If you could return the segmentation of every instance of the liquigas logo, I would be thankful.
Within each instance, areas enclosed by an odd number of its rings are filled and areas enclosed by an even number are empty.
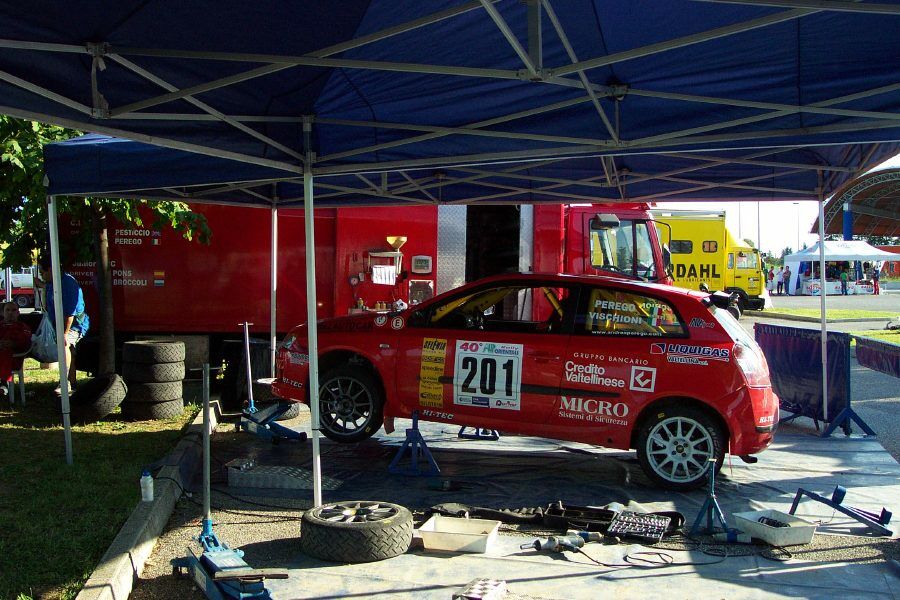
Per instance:
[[[726,348],[720,348],[705,346],[676,343],[653,343],[650,347],[650,354],[661,355],[666,355],[668,362],[672,363],[706,365],[708,360],[713,360],[725,362],[730,362],[730,350]]]

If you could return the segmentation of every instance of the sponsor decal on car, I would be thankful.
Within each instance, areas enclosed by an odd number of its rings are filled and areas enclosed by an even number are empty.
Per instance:
[[[455,417],[453,413],[449,413],[445,412],[429,410],[423,410],[422,413],[423,416],[429,418],[433,418],[452,421]]]
[[[400,330],[404,327],[405,323],[404,319],[401,317],[396,317],[392,319],[391,324],[392,329],[396,330]]]
[[[470,406],[484,406],[481,399],[487,399],[489,407],[510,410],[520,410],[521,376],[523,345],[494,342],[483,342],[459,340],[456,344],[456,350],[454,368],[454,404]]]
[[[714,322],[709,322],[699,317],[694,317],[689,323],[689,327],[694,328],[714,328]]]
[[[305,365],[309,363],[309,356],[307,353],[303,353],[289,352],[288,357],[290,363],[296,365]]]
[[[668,363],[707,366],[709,360],[724,362],[730,362],[730,350],[726,348],[720,348],[707,346],[678,343],[652,343],[650,347],[650,355],[665,355]]]
[[[606,372],[605,367],[592,363],[584,364],[580,364],[570,360],[565,363],[565,381],[572,383],[581,383],[603,387],[620,388],[625,388],[625,380],[617,378],[605,376]]]
[[[612,402],[600,399],[588,397],[561,396],[558,415],[561,418],[571,419],[603,424],[619,425],[623,426],[628,424],[626,418],[629,413],[629,407],[624,402]]]
[[[374,320],[375,325],[379,327],[380,327],[384,326],[387,322],[387,317],[383,315],[378,315]]]
[[[619,364],[632,364],[645,366],[649,364],[648,360],[643,358],[631,356],[621,356],[579,352],[573,352],[572,355],[573,359],[582,359],[599,362],[607,362]]]
[[[422,355],[419,376],[419,405],[425,407],[442,408],[444,403],[443,384],[439,382],[444,373],[446,359],[447,339],[424,338],[422,344]]]
[[[293,387],[298,388],[303,388],[303,386],[302,382],[284,377],[282,377],[282,381],[287,384]]]
[[[647,392],[652,392],[655,390],[656,368],[650,367],[644,367],[632,366],[629,387],[632,391]]]
[[[326,321],[319,323],[319,331],[353,332],[354,331],[367,331],[373,329],[373,321],[362,319],[337,319],[333,321]]]

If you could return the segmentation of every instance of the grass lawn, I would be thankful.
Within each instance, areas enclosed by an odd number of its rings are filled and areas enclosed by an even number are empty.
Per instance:
[[[858,331],[850,332],[852,336],[870,338],[880,341],[900,345],[900,330],[864,330],[862,331]]]
[[[886,322],[897,318],[898,314],[896,312],[847,309],[826,309],[826,319],[854,319],[883,318]],[[819,308],[774,308],[765,312],[818,318],[821,313]]]
[[[27,406],[23,409],[18,403],[12,412],[7,401],[0,401],[0,540],[0,598],[27,599],[32,598],[65,599],[74,598],[125,521],[140,500],[139,479],[143,466],[158,460],[171,450],[198,409],[189,405],[181,417],[168,421],[125,422],[115,413],[102,422],[72,428],[74,465],[66,465],[63,431],[54,389],[59,382],[56,369],[41,369],[36,361],[28,360],[25,366]]]

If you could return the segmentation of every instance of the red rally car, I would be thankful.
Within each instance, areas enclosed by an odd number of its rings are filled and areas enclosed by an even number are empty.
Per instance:
[[[372,435],[385,423],[391,432],[393,417],[409,418],[415,410],[421,419],[601,445],[609,448],[636,449],[643,471],[656,483],[669,489],[689,489],[705,483],[713,456],[720,466],[726,452],[746,458],[770,445],[778,417],[778,398],[772,391],[767,364],[758,345],[726,310],[728,298],[611,277],[518,274],[487,278],[456,289],[401,312],[360,315],[319,321],[320,424],[325,435],[338,442],[355,442]],[[305,325],[288,333],[277,352],[275,395],[291,400],[307,402],[309,360]]]

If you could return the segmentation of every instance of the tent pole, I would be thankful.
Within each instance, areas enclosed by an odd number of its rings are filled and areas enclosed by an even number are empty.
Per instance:
[[[276,319],[276,306],[278,282],[277,277],[278,222],[277,197],[271,211],[271,239],[270,262],[270,280],[271,284],[270,297],[270,377],[275,377],[275,360],[277,344]]]
[[[827,335],[826,302],[827,291],[826,286],[824,235],[824,189],[822,185],[822,172],[819,170],[819,180],[820,184],[818,192],[819,198],[818,232],[819,242],[819,261],[821,288],[820,298],[821,302],[821,344],[822,366],[823,412],[823,421],[828,422],[828,396],[827,365]]]
[[[64,432],[66,459],[66,464],[73,465],[73,456],[71,426],[68,381],[68,366],[65,353],[65,338],[60,332],[64,332],[64,323],[62,293],[62,270],[60,264],[59,242],[56,198],[52,195],[48,197],[47,207],[49,224],[53,287],[54,314],[61,395],[61,404]]]
[[[307,152],[307,159],[304,166],[304,207],[305,235],[308,351],[309,359],[309,389],[311,420],[314,506],[322,505],[322,497],[320,447],[320,430],[317,329],[314,222],[314,213],[313,208],[314,200],[312,166],[313,159],[311,151],[311,119],[305,118],[303,123],[304,141]]]

